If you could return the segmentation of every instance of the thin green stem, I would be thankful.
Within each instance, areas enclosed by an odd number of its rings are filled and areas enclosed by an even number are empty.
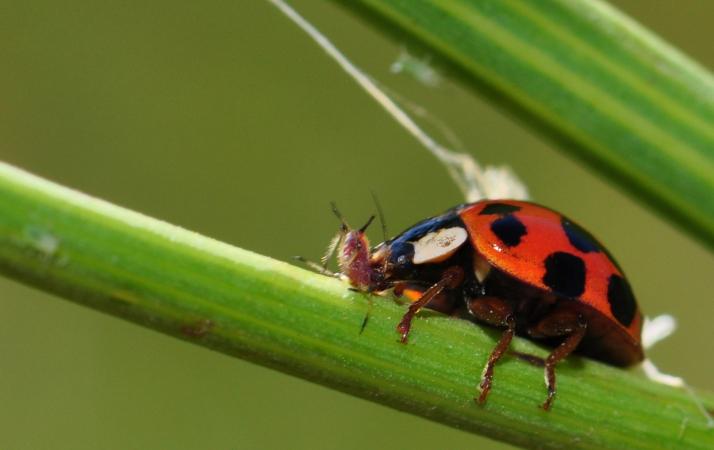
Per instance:
[[[473,402],[481,370],[498,336],[499,332],[426,311],[415,319],[409,345],[400,345],[395,328],[404,308],[387,299],[375,298],[370,321],[362,334],[359,330],[370,303],[366,296],[349,291],[343,283],[197,234],[90,197],[39,178],[5,164],[0,164],[0,273],[138,324],[445,424],[531,448],[713,448],[714,436],[690,398],[679,390],[652,383],[638,374],[573,357],[559,367],[559,393],[551,413],[538,409],[545,396],[542,369],[508,356],[497,366],[493,389],[484,408]],[[526,340],[514,339],[514,350],[544,355],[545,351]]]

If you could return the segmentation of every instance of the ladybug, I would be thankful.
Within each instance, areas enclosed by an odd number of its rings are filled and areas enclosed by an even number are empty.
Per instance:
[[[454,207],[440,215],[423,220],[397,236],[370,248],[365,232],[373,217],[360,229],[350,229],[333,204],[342,226],[323,263],[336,251],[340,273],[334,274],[349,282],[355,290],[371,293],[393,292],[410,300],[410,306],[396,327],[403,343],[407,343],[413,317],[424,307],[455,315],[462,314],[478,322],[503,329],[501,337],[486,362],[479,386],[480,393],[475,400],[480,404],[484,403],[491,388],[495,365],[507,350],[514,335],[540,340],[555,347],[545,360],[529,356],[531,361],[540,361],[544,367],[547,396],[541,407],[549,411],[556,393],[555,366],[573,351],[615,366],[630,366],[644,359],[641,337],[642,317],[629,284],[622,270],[605,248],[587,231],[558,212],[534,203],[512,200],[484,200]]]

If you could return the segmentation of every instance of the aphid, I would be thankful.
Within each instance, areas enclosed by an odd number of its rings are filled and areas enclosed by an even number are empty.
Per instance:
[[[341,276],[357,290],[370,293],[393,289],[395,295],[407,297],[412,303],[396,327],[402,342],[407,343],[413,317],[425,307],[448,313],[464,308],[476,321],[504,329],[501,337],[487,361],[480,381],[478,403],[484,403],[491,388],[495,365],[507,350],[514,334],[545,341],[556,346],[543,362],[548,394],[541,408],[549,410],[556,394],[555,365],[573,351],[616,366],[630,366],[644,359],[641,341],[642,317],[629,284],[621,269],[603,246],[589,233],[568,218],[548,208],[524,201],[506,200],[486,200],[455,207],[438,216],[421,221],[397,236],[370,249],[365,230],[372,219],[360,229],[352,230],[335,210],[343,225],[330,250],[336,252]]]

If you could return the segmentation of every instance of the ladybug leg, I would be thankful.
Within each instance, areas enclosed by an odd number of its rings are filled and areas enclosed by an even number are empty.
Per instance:
[[[432,300],[440,294],[444,289],[457,287],[463,280],[464,276],[463,269],[457,266],[454,266],[444,271],[440,280],[425,291],[418,300],[412,302],[397,327],[397,331],[401,336],[401,343],[407,344],[412,320],[416,314]]]
[[[457,299],[459,300],[463,297],[457,297],[454,292],[443,291],[431,299],[428,304],[429,309],[437,311],[446,314],[453,314],[456,310]],[[420,300],[424,294],[426,290],[424,286],[406,282],[396,284],[393,290],[393,294],[397,297],[401,297],[406,299],[410,302],[414,302]]]
[[[484,403],[491,389],[495,365],[501,358],[508,348],[515,332],[515,322],[510,315],[507,319],[507,327],[496,346],[492,351],[481,375],[481,381],[479,385],[480,394],[476,401],[480,404]]]
[[[544,372],[547,390],[547,398],[541,406],[544,410],[548,411],[551,407],[556,393],[556,381],[555,368],[557,364],[575,350],[585,335],[587,330],[587,324],[583,317],[575,314],[570,311],[563,311],[561,312],[555,312],[540,322],[533,328],[528,331],[530,335],[536,337],[545,337],[566,336],[563,342],[551,352],[545,361],[545,365]]]
[[[480,395],[474,400],[480,404],[484,403],[491,389],[495,365],[506,352],[515,333],[516,324],[513,315],[512,307],[508,302],[496,297],[483,297],[474,299],[468,301],[468,308],[470,313],[479,320],[498,327],[506,327],[501,336],[497,344],[492,351],[484,368],[481,376],[481,380],[479,385]]]
[[[541,367],[541,368],[545,367],[545,359],[537,356],[512,350],[509,353],[519,359],[527,363],[537,367]]]

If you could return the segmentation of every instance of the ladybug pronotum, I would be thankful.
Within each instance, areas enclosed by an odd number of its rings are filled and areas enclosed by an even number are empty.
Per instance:
[[[370,249],[365,231],[371,220],[361,229],[351,230],[335,209],[343,227],[329,252],[336,250],[340,275],[359,291],[375,293],[393,289],[394,295],[407,297],[412,302],[396,328],[403,343],[407,342],[412,320],[422,307],[454,314],[463,309],[475,320],[504,330],[486,363],[479,386],[478,404],[484,402],[491,388],[495,365],[507,350],[514,334],[545,341],[555,347],[543,363],[548,394],[541,408],[550,410],[556,391],[555,365],[573,351],[616,366],[630,366],[644,359],[641,341],[642,318],[628,282],[618,264],[591,234],[559,213],[537,204],[511,200],[488,200],[457,206],[440,215],[421,221],[397,236]]]

